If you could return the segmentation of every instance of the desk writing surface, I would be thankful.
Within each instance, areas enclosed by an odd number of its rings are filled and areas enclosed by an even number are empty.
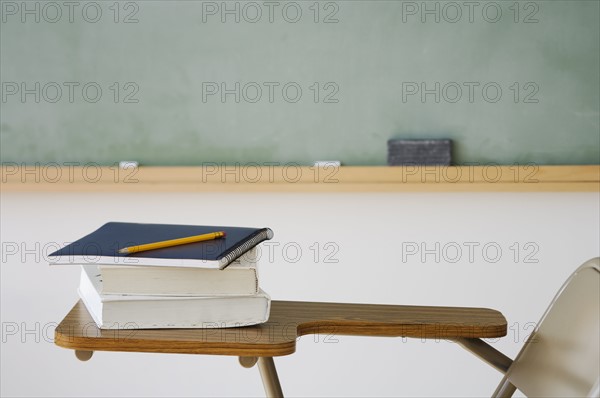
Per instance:
[[[415,306],[280,301],[273,301],[269,321],[260,325],[237,328],[205,329],[137,329],[99,330],[83,304],[80,300],[57,327],[55,333],[55,343],[61,347],[79,350],[178,353],[248,356],[280,356],[294,353],[298,336],[313,334],[430,338],[489,338],[506,336],[507,320],[500,312],[490,309],[476,308]]]

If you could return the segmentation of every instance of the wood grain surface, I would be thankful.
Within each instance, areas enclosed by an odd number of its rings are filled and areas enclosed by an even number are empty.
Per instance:
[[[350,166],[317,168],[304,166],[276,167],[231,166],[216,168],[194,166],[186,167],[161,167],[143,166],[136,169],[124,170],[113,167],[92,167],[89,171],[84,167],[60,168],[14,165],[0,167],[2,192],[489,192],[598,192],[600,185],[600,165],[544,165],[524,164],[520,165],[454,166]]]
[[[495,310],[478,308],[437,307],[386,305],[277,301],[273,301],[269,321],[260,325],[236,328],[204,329],[136,329],[133,324],[129,329],[111,330],[99,330],[83,304],[80,300],[55,330],[55,344],[61,347],[78,350],[179,353],[248,356],[279,356],[293,354],[299,336],[311,334],[368,336],[408,337],[434,339],[450,339],[462,337],[475,338],[501,337],[506,335],[507,323],[503,315]]]

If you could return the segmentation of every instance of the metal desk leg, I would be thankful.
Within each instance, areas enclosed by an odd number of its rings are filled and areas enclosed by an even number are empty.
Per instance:
[[[505,374],[510,366],[511,366],[513,361],[508,357],[480,339],[476,338],[461,338],[454,340],[460,345],[502,373]]]
[[[278,397],[283,397],[283,394],[278,377],[273,359],[272,357],[258,357],[258,365],[263,383],[267,398]]]
[[[94,351],[75,350],[75,356],[81,361],[88,361],[92,356],[94,352]]]
[[[506,377],[505,377],[500,384],[492,396],[494,398],[508,398],[512,397],[512,396],[516,390],[516,387],[510,383]]]
[[[251,368],[257,363],[258,359],[257,357],[240,356],[239,359],[239,364],[245,368]]]
[[[505,375],[513,362],[511,359],[480,339],[474,338],[461,338],[455,340],[458,344],[478,357]],[[512,385],[506,375],[492,396],[493,397],[506,398],[510,398],[516,390],[515,386]]]

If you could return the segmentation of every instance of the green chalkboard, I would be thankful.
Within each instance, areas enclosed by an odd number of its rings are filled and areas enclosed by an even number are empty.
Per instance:
[[[347,165],[377,165],[386,163],[386,141],[391,138],[449,138],[454,140],[454,163],[490,163],[591,164],[600,163],[599,100],[599,1],[448,2],[366,1],[225,2],[158,1],[37,2],[1,1],[1,156],[3,162],[96,162],[108,165],[121,160],[135,160],[148,165],[193,165],[205,162],[296,162],[307,165],[316,160],[340,160]]]

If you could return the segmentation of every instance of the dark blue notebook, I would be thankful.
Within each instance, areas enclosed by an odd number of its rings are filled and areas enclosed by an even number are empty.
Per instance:
[[[53,253],[49,256],[51,264],[79,264],[164,266],[187,267],[224,268],[239,257],[263,241],[273,237],[273,232],[268,228],[253,228],[218,226],[201,226],[110,222],[97,230]],[[127,247],[209,233],[218,231],[226,231],[226,236],[218,239],[181,245],[131,254],[119,254],[117,250]]]

